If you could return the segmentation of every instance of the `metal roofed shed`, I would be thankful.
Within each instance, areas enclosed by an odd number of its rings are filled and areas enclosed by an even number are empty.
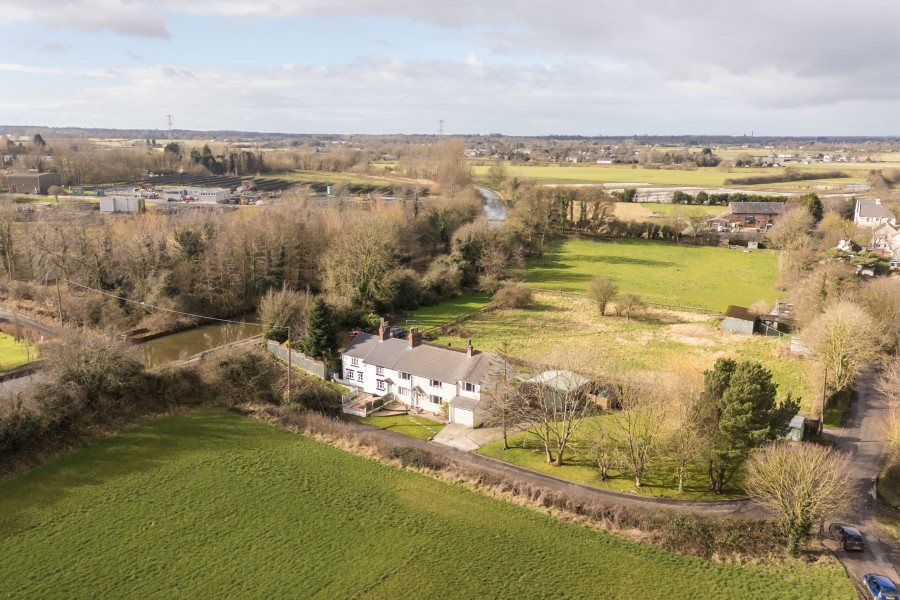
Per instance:
[[[749,335],[753,334],[759,318],[757,314],[744,307],[729,305],[726,309],[723,321],[723,330],[732,332]]]
[[[788,432],[785,436],[785,439],[799,442],[803,440],[805,427],[806,418],[802,416],[798,415],[791,419]]]

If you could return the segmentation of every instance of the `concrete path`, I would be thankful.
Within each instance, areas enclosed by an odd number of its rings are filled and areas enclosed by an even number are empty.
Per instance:
[[[446,426],[436,435],[432,438],[432,442],[464,451],[471,452],[476,451],[480,446],[474,441],[468,437],[473,430],[466,426],[458,424],[452,423]]]

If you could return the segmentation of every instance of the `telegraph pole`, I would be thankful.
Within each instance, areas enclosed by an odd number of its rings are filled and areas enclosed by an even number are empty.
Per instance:
[[[444,125],[445,121],[442,119],[438,120],[439,126],[439,138],[440,140],[443,136],[444,132]]]
[[[826,408],[827,388],[827,379],[828,369],[827,364],[824,368],[823,388],[822,392],[821,415],[819,427],[819,435],[821,436],[824,426],[825,412]]]
[[[61,299],[60,287],[59,282],[59,278],[56,279],[56,286],[58,305],[58,312],[59,324],[61,328],[63,325],[63,313]]]
[[[287,330],[287,345],[288,361],[287,359],[288,366],[287,389],[287,399],[289,405],[291,402],[291,391],[292,369],[292,361],[291,338],[291,329],[288,325]]]

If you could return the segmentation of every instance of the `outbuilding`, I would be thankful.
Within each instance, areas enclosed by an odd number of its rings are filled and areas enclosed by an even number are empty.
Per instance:
[[[749,335],[753,334],[755,330],[757,322],[759,318],[757,314],[744,307],[729,305],[725,312],[723,323],[723,329],[727,331]]]
[[[10,193],[47,195],[51,186],[61,186],[61,179],[59,173],[46,173],[30,172],[28,173],[9,174],[8,179]]]

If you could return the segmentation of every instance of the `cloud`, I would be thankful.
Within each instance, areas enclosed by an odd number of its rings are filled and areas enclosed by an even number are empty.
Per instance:
[[[169,38],[170,34],[166,27],[164,16],[158,11],[144,2],[123,0],[45,0],[26,2],[19,0],[0,0],[0,11],[6,23],[23,22],[36,22],[51,28],[65,28],[93,32],[109,32],[132,36],[156,38]]]

